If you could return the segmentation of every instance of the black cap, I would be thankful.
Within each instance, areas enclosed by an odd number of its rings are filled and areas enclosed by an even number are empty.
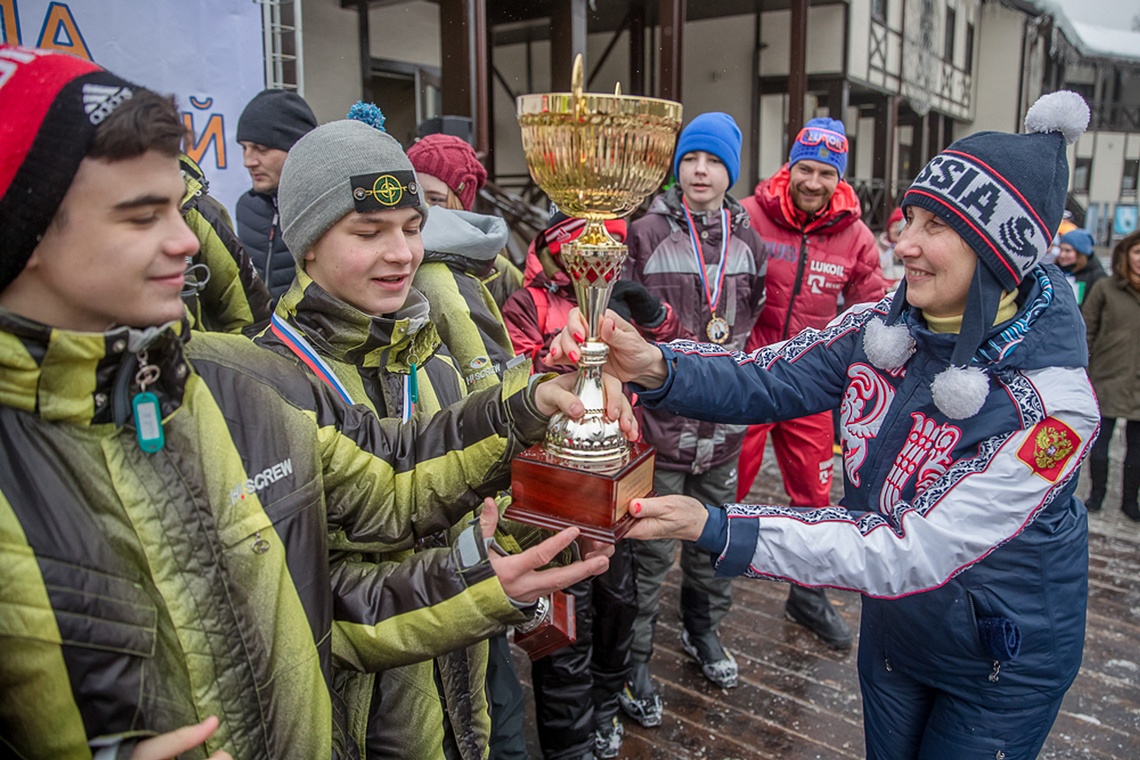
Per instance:
[[[317,120],[307,102],[295,92],[277,89],[267,89],[255,96],[244,109],[239,119],[236,138],[240,142],[252,142],[269,148],[287,151],[305,134],[317,127]]]

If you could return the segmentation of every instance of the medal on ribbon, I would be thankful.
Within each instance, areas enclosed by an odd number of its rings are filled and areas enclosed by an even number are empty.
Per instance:
[[[728,321],[716,313],[723,293],[723,286],[726,269],[728,248],[731,236],[730,213],[727,208],[721,208],[722,237],[719,263],[712,284],[707,272],[701,246],[697,237],[695,225],[686,201],[682,196],[682,202],[686,217],[693,251],[709,308],[711,317],[706,326],[706,334],[710,341],[719,345],[726,343],[730,337],[731,329]]]

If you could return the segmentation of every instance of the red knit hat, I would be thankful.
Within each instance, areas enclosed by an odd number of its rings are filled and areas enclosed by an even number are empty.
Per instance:
[[[459,137],[443,134],[431,134],[414,143],[407,151],[407,155],[416,171],[439,178],[458,196],[465,210],[471,210],[478,190],[486,183],[487,171],[479,161],[473,148]]]
[[[19,275],[47,229],[93,141],[97,127],[117,106],[134,95],[136,87],[90,62],[63,53],[0,44],[0,247],[0,291],[5,288]]]

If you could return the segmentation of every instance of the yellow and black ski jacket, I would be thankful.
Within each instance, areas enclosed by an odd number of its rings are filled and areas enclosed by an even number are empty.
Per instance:
[[[371,679],[338,674],[338,689],[348,705],[348,713],[365,758],[476,759],[487,757],[490,726],[486,690],[487,638],[527,618],[506,596],[496,578],[472,577],[457,570],[461,555],[479,529],[477,524],[458,536],[442,533],[421,541],[420,550],[338,557],[334,565],[334,593],[339,608],[369,610],[369,598],[382,595],[400,600],[367,618],[377,631],[358,636],[352,611],[338,617],[334,653],[340,665],[366,671],[365,662],[393,666]],[[255,342],[312,370],[311,358],[304,355],[305,346],[319,355],[353,402],[366,406],[379,416],[424,420],[468,395],[463,374],[437,334],[425,297],[413,289],[401,311],[386,317],[372,317],[335,298],[299,269],[296,281],[278,302],[273,323]],[[334,551],[341,542],[333,536]]]
[[[199,330],[232,333],[246,332],[268,321],[272,310],[268,289],[255,270],[252,261],[234,232],[232,222],[223,206],[208,194],[208,185],[201,168],[183,153],[179,159],[186,190],[180,206],[184,220],[199,240],[200,250],[188,261],[187,286],[183,299],[189,313],[192,327]]]
[[[546,421],[534,405],[524,366],[507,373],[501,388],[481,392],[425,423],[382,421],[364,407],[350,407],[294,365],[238,336],[191,333],[182,326],[85,334],[53,329],[0,310],[0,699],[0,744],[16,757],[89,758],[94,748],[168,731],[217,715],[221,725],[205,747],[183,757],[203,757],[221,748],[243,759],[354,757],[341,705],[330,689],[336,615],[328,557],[330,532],[362,545],[398,551],[447,528],[508,482],[510,458],[543,435]],[[131,415],[132,398],[140,399],[140,363],[158,376],[146,388],[160,403],[164,446],[155,453],[143,452]],[[461,566],[471,585],[492,574],[484,553]],[[369,631],[367,621],[356,619],[357,637]]]

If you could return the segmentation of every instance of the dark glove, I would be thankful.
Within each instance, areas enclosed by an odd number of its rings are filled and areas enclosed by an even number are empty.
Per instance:
[[[609,307],[628,321],[632,321],[645,328],[654,328],[661,324],[667,315],[666,307],[641,284],[633,281],[619,280],[614,284]]]

